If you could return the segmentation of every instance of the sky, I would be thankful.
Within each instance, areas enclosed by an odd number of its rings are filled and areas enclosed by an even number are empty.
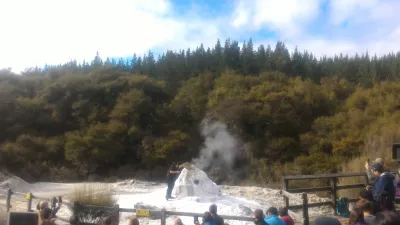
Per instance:
[[[202,43],[207,47],[213,47],[218,39],[223,41],[228,38],[242,42],[252,38],[256,47],[262,44],[274,47],[277,41],[283,41],[291,52],[297,46],[299,50],[307,50],[318,56],[330,56],[340,53],[352,55],[367,52],[379,55],[400,50],[400,13],[395,11],[400,8],[400,0],[34,0],[0,0],[0,68],[9,68],[18,73],[28,67],[41,66],[48,64],[59,64],[75,59],[79,61],[92,60],[98,51],[102,58],[111,57],[129,57],[134,54],[143,55],[149,51],[158,52],[194,48]]]

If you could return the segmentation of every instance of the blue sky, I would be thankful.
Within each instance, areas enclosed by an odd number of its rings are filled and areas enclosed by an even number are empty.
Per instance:
[[[11,67],[15,72],[19,72],[31,66],[62,63],[72,59],[80,61],[84,59],[91,60],[98,50],[102,58],[111,57],[128,57],[136,53],[140,55],[146,53],[149,49],[158,52],[168,49],[173,50],[193,48],[202,43],[207,47],[213,46],[218,38],[224,40],[229,37],[235,40],[243,41],[252,38],[256,46],[261,44],[274,46],[278,40],[284,41],[291,52],[297,45],[300,50],[308,50],[319,56],[340,53],[347,53],[351,55],[368,51],[379,55],[400,50],[400,13],[395,11],[400,8],[400,0],[111,0],[0,0],[0,26],[2,30],[0,41],[0,68]]]

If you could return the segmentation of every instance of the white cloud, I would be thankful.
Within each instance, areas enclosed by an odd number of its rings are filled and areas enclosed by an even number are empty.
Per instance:
[[[352,55],[356,53],[364,53],[367,51],[371,54],[381,55],[390,52],[396,52],[400,50],[399,34],[400,32],[400,14],[395,10],[400,8],[400,1],[396,0],[285,0],[281,0],[277,1],[269,0],[254,0],[248,2],[246,12],[253,12],[252,17],[250,13],[234,14],[232,21],[238,21],[239,16],[247,16],[245,19],[241,18],[242,23],[236,23],[244,27],[259,27],[263,24],[278,33],[278,39],[273,39],[259,40],[256,44],[270,44],[274,46],[277,40],[282,40],[291,51],[297,46],[301,50],[307,50],[318,56],[326,55],[330,56],[341,53]],[[324,16],[320,16],[322,3],[327,3],[328,9]],[[318,21],[319,25],[318,29],[324,31],[313,32],[309,25],[313,24],[315,27]],[[239,0],[238,6],[243,3],[246,0]],[[347,27],[341,24],[346,22]]]
[[[222,40],[229,37],[236,40],[248,39],[258,33],[256,43],[271,44],[273,47],[278,40],[284,41],[291,50],[296,46],[301,50],[308,50],[319,56],[326,54],[366,52],[381,54],[400,50],[400,15],[397,11],[400,7],[400,0],[235,0],[235,9],[231,12],[224,11],[214,18],[200,16],[200,10],[205,10],[201,5],[189,8],[185,15],[177,17],[174,6],[169,0],[35,0],[0,0],[0,26],[2,30],[0,45],[0,68],[12,66],[14,71],[20,71],[29,66],[62,63],[71,59],[92,59],[97,50],[101,56],[120,57],[129,56],[134,53],[144,54],[150,49],[167,49],[174,50],[197,47],[202,42],[206,48],[212,47],[218,38]],[[278,36],[273,39],[269,37],[260,38],[260,32],[276,32]],[[322,15],[321,6],[324,2],[329,4],[326,13]],[[319,32],[309,32],[318,27]],[[346,27],[341,25],[346,21]]]
[[[173,19],[173,8],[168,0],[115,0],[111,1],[103,0],[72,0],[68,1],[52,0],[11,0],[0,2],[0,8],[6,13],[0,13],[0,26],[3,30],[0,45],[0,68],[12,66],[13,70],[18,72],[29,66],[63,63],[71,59],[81,60],[86,59],[92,60],[97,50],[101,56],[129,56],[135,53],[142,54],[155,47],[161,47],[181,48],[199,43],[203,40],[216,40],[220,34],[215,26],[208,27],[202,20],[193,21],[191,17],[186,20]],[[192,32],[196,31],[195,38],[187,36]]]
[[[302,28],[309,22],[317,16],[319,12],[319,8],[320,0],[239,0],[233,17],[232,25],[237,28],[249,27],[258,30],[266,27],[272,30],[280,32],[281,38],[287,38],[301,35]]]

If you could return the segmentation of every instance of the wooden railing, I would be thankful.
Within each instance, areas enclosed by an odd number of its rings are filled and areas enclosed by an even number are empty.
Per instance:
[[[202,217],[203,213],[180,212],[170,211],[166,211],[164,208],[158,211],[154,210],[141,209],[119,208],[118,204],[113,207],[96,206],[88,205],[79,205],[79,207],[89,209],[95,209],[113,211],[116,215],[117,225],[119,222],[119,213],[123,212],[127,213],[131,213],[140,217],[150,217],[154,216],[159,217],[161,221],[161,225],[166,225],[166,220],[167,216],[184,216],[193,217],[195,216]],[[11,203],[12,196],[17,196],[25,198],[27,200],[27,204],[26,213],[32,214],[32,200],[35,199],[47,201],[55,203],[54,198],[45,198],[37,196],[31,193],[26,193],[14,192],[10,189],[6,190],[0,189],[0,196],[2,195],[6,197],[6,203],[5,205],[8,213],[13,207]],[[255,220],[251,217],[237,216],[219,215],[223,218],[227,220],[248,221],[253,221]],[[74,203],[62,202],[66,205],[75,213],[75,208],[78,203]],[[56,217],[56,219],[69,223],[69,218]],[[90,223],[82,223],[88,225],[94,225],[96,224]],[[20,212],[11,212],[14,213],[22,213]]]
[[[289,209],[300,209],[307,210],[312,207],[331,206],[334,211],[336,216],[337,198],[338,200],[337,193],[340,190],[358,188],[364,188],[370,184],[366,173],[348,173],[344,174],[330,174],[308,175],[291,175],[282,177],[282,188],[285,193],[303,193],[303,196],[307,194],[304,193],[317,192],[324,191],[329,192],[330,197],[330,201],[321,202],[313,203],[308,203],[306,207],[304,199],[302,205],[290,205],[289,198],[293,198],[293,196],[287,195],[283,195],[284,205]],[[324,180],[329,179],[329,186],[316,187],[298,188],[291,188],[289,185],[289,181],[300,180],[314,180],[313,179]],[[343,185],[338,186],[338,178],[350,178],[352,177],[364,177],[364,183],[355,184]],[[358,200],[358,198],[348,198],[349,202],[354,202]],[[396,198],[396,202],[400,202],[400,198]],[[303,213],[304,215],[308,215],[308,213]]]

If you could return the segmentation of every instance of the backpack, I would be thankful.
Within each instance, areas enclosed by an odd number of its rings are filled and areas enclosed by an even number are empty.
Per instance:
[[[349,217],[349,203],[348,198],[344,197],[342,197],[338,199],[337,200],[336,214],[343,217]]]

